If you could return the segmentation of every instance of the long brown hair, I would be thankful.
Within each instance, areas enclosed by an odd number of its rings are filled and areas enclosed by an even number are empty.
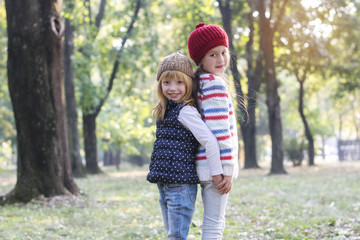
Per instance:
[[[196,101],[193,94],[193,79],[187,75],[179,71],[176,71],[168,70],[164,72],[163,72],[160,77],[158,83],[157,90],[157,94],[159,102],[158,103],[153,109],[153,115],[156,119],[157,120],[162,121],[164,120],[167,103],[168,100],[163,93],[162,88],[162,82],[164,79],[173,80],[171,79],[183,80],[185,84],[186,88],[186,91],[184,95],[181,99],[179,99],[178,103],[193,106],[196,104]]]

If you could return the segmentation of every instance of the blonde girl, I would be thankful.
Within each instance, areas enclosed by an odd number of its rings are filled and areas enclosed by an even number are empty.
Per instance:
[[[219,160],[219,149],[216,138],[206,126],[197,110],[194,106],[196,101],[193,95],[193,70],[190,60],[185,56],[177,52],[168,56],[159,64],[157,76],[158,84],[157,92],[159,101],[154,110],[154,116],[157,121],[156,139],[154,143],[154,148],[151,156],[150,171],[147,176],[147,180],[152,183],[156,183],[158,187],[160,196],[159,200],[161,208],[166,232],[167,232],[167,239],[187,239],[188,234],[191,221],[195,208],[195,204],[197,193],[197,185],[199,181],[196,171],[195,159],[197,151],[200,145],[207,149],[206,155],[209,160],[215,162],[219,162],[219,168],[221,167]]]

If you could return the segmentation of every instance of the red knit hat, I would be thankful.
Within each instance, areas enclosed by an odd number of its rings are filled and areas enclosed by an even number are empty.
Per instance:
[[[225,31],[220,27],[216,25],[209,25],[205,26],[205,23],[200,23],[196,25],[196,29],[190,34],[188,41],[188,48],[191,59],[198,65],[200,61],[205,55],[208,51],[215,47],[223,45],[229,48],[228,37]]]

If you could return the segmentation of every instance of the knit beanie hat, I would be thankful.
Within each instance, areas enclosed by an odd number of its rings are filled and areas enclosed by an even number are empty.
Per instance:
[[[208,51],[215,47],[223,45],[229,48],[228,37],[225,31],[220,27],[216,25],[207,25],[207,27],[205,23],[200,23],[196,25],[196,29],[190,34],[188,41],[188,48],[191,59],[198,65],[200,61],[205,55]]]
[[[181,54],[180,52],[177,52],[167,56],[160,62],[157,73],[157,78],[158,82],[162,73],[168,70],[175,71],[179,71],[187,75],[191,78],[194,78],[192,65],[190,61],[186,56]]]

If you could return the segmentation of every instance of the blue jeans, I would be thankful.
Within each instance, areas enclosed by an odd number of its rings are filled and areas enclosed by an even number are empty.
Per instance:
[[[197,184],[167,184],[157,183],[160,195],[160,199],[159,200],[163,217],[165,227],[167,234],[167,239],[176,240],[186,240],[189,230],[192,218],[195,208],[195,204],[197,193]]]

